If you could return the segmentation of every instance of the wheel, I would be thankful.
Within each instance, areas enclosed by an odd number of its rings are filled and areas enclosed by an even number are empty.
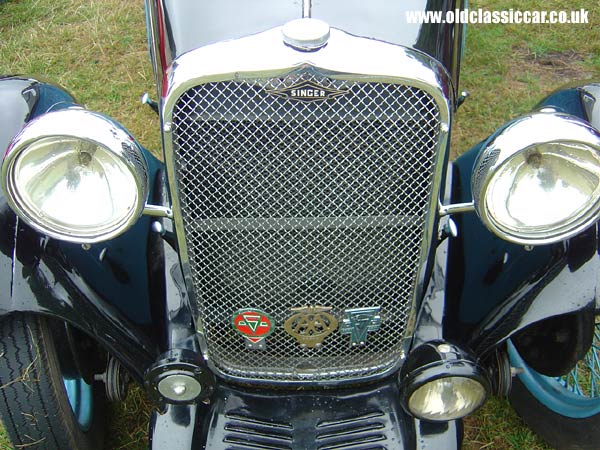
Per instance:
[[[104,423],[104,394],[89,376],[85,376],[82,372],[87,370],[84,359],[76,360],[72,345],[64,343],[66,325],[37,316],[24,314],[16,314],[0,319],[0,414],[5,428],[14,447],[50,450],[99,450],[103,447]]]
[[[596,320],[592,346],[583,359],[578,362],[573,370],[563,377],[547,377],[535,371],[524,362],[513,344],[509,341],[508,349],[512,367],[524,369],[514,378],[510,396],[510,400],[514,408],[529,426],[542,438],[558,450],[596,450],[600,448],[600,323]]]

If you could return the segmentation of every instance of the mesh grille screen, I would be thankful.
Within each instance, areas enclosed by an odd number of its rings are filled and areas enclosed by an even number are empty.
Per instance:
[[[266,380],[316,381],[366,377],[385,372],[397,362],[413,296],[425,217],[432,184],[434,155],[439,135],[439,113],[433,98],[417,88],[393,84],[349,82],[329,79],[309,70],[278,79],[208,83],[191,88],[178,99],[173,116],[175,167],[199,317],[202,322],[211,360],[223,374]],[[328,306],[341,323],[346,308],[381,307],[381,329],[368,333],[367,346],[351,348],[350,337],[337,331],[326,337],[321,348],[304,348],[284,330],[283,323],[292,315],[291,307]],[[258,308],[270,314],[278,326],[267,339],[265,350],[249,350],[243,337],[231,328],[232,313],[241,308]],[[347,95],[319,102],[300,102],[274,96],[264,90],[288,86],[307,79],[328,87],[349,90]]]

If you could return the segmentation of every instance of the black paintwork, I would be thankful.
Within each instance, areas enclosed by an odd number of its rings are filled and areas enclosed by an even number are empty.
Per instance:
[[[29,228],[19,224],[15,238],[16,244],[13,282],[10,286],[11,299],[0,304],[0,314],[7,314],[15,311],[40,313],[66,320],[91,336],[112,354],[116,356],[131,373],[140,381],[143,375],[143,369],[153,362],[157,354],[155,343],[144,333],[98,293],[93,290],[65,257],[56,242],[40,236]]]
[[[496,237],[486,229],[474,213],[456,214],[453,219],[458,226],[459,236],[449,241],[448,271],[444,325],[445,337],[467,343],[480,354],[485,354],[516,331],[544,318],[595,307],[596,301],[596,276],[600,269],[600,259],[597,254],[598,242],[597,224],[569,241],[548,245],[538,246],[530,250],[521,245],[511,244]],[[559,111],[570,113],[593,123],[598,123],[598,108],[584,104],[584,99],[593,86],[586,88],[574,88],[556,92],[540,103],[539,107],[552,107]],[[470,182],[474,160],[486,143],[502,130],[498,130],[494,135],[476,146],[456,160],[454,167],[453,202],[467,202],[472,200]]]
[[[151,417],[149,433],[150,446],[148,450],[174,450],[203,449],[203,427],[208,408],[204,403],[184,405],[174,404],[166,404],[160,411],[154,410]]]
[[[163,352],[146,371],[145,378],[145,384],[152,395],[159,403],[164,403],[157,386],[161,379],[174,374],[186,375],[196,379],[201,386],[201,390],[198,400],[203,400],[211,395],[215,382],[213,373],[207,368],[197,339],[192,312],[185,287],[176,248],[168,239],[159,238],[156,246],[155,259],[160,261],[161,268],[167,270],[161,280],[163,281],[161,297],[154,302],[156,313],[155,317],[157,334],[160,338],[160,345]],[[158,170],[155,188],[155,202],[166,207],[168,203],[165,174],[163,170]],[[160,222],[164,229],[165,225],[161,219],[155,219]],[[157,232],[153,236],[161,236]]]
[[[157,296],[165,297],[159,281],[164,274],[155,254],[155,236],[149,232],[151,219],[144,217],[125,234],[109,242],[91,246],[90,250],[85,250],[79,245],[46,238],[17,219],[0,192],[0,284],[0,315],[18,311],[42,313],[64,319],[93,337],[118,358],[141,381],[145,369],[151,365],[159,353],[160,344],[152,331],[153,309]],[[0,78],[0,119],[4,125],[0,129],[0,143],[4,149],[26,122],[46,112],[75,105],[74,98],[58,87],[31,79],[15,77]],[[147,152],[146,156],[152,181],[161,164]]]
[[[0,96],[3,108],[0,108],[0,142],[0,148],[3,156],[10,141],[29,119],[39,97],[37,91],[34,87],[36,83],[29,79],[0,78]]]
[[[366,2],[361,0],[312,0],[312,16],[323,20],[332,26],[354,35],[376,39],[420,50],[428,54],[443,64],[454,75],[453,56],[460,57],[460,51],[455,56],[454,49],[455,39],[459,44],[462,39],[463,27],[456,27],[451,24],[414,24],[408,23],[406,16],[407,11],[439,11],[444,13],[458,9],[463,2],[459,0],[420,0],[402,1],[374,0]],[[458,79],[453,79],[456,88]]]
[[[452,73],[457,74],[460,61],[460,52],[463,35],[463,27],[450,24],[410,24],[406,18],[405,11],[453,11],[462,4],[462,0],[412,0],[408,2],[383,0],[364,1],[360,0],[312,0],[311,17],[326,21],[329,25],[354,35],[381,40],[421,50],[438,60]],[[178,56],[193,49],[221,41],[239,38],[280,26],[291,20],[302,17],[302,0],[262,0],[258,3],[245,0],[209,0],[205,1],[185,0],[159,0],[158,5],[159,16],[162,21],[161,32],[163,39],[163,70]],[[458,79],[455,74],[454,81],[456,86]]]
[[[151,450],[162,449],[203,448],[207,450],[263,448],[314,450],[318,448],[368,448],[453,450],[461,448],[462,426],[461,421],[436,424],[423,422],[411,417],[400,407],[397,383],[392,379],[367,387],[329,391],[271,391],[247,389],[221,384],[212,399],[210,408],[198,413],[197,406],[171,406],[161,413],[156,411],[153,415],[151,433]],[[168,429],[177,430],[177,442],[167,433]],[[199,434],[201,427],[205,432]]]
[[[583,359],[593,343],[596,329],[594,325],[596,313],[595,309],[590,309],[571,314],[556,316],[531,325],[511,336],[511,341],[522,359],[526,361],[530,368],[542,374],[553,377],[563,376],[570,372],[577,362]]]
[[[46,112],[74,105],[76,101],[69,93],[58,87],[48,83],[41,83],[34,79],[23,77],[0,76],[0,154],[3,154],[12,138],[19,132],[26,122]]]
[[[150,328],[152,321],[149,299],[149,280],[153,279],[147,273],[147,262],[151,260],[148,248],[150,218],[144,217],[125,234],[107,243],[92,245],[89,251],[83,251],[80,245],[56,241],[56,244],[72,266],[76,266],[80,275],[89,283],[91,289],[98,292],[133,322]],[[3,125],[0,129],[0,148],[5,148],[26,122],[47,112],[75,105],[74,98],[58,87],[30,79],[14,77],[0,78],[0,120]],[[152,190],[154,177],[162,164],[146,151],[145,156],[148,164]],[[7,255],[12,259],[12,252],[7,248]],[[10,215],[8,207],[4,206],[6,214]],[[19,111],[18,115],[13,116],[11,111]],[[5,204],[3,196],[0,201]],[[3,233],[6,239],[11,239]],[[14,243],[7,242],[12,247]]]

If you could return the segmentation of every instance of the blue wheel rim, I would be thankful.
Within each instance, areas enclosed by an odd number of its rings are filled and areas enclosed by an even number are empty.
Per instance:
[[[512,366],[523,370],[518,375],[519,379],[539,402],[556,413],[571,418],[586,418],[600,413],[600,324],[597,322],[592,346],[585,356],[570,373],[562,377],[556,378],[544,376],[532,369],[523,361],[512,342],[508,341],[508,350]]]
[[[76,420],[83,431],[88,431],[91,427],[93,416],[93,393],[92,386],[88,384],[81,378],[67,378],[63,377],[63,382],[70,406]]]

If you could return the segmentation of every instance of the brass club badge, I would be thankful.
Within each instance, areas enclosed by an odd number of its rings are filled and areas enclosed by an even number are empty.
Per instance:
[[[330,307],[311,306],[307,307],[293,308],[291,310],[295,313],[285,321],[284,327],[285,331],[296,339],[302,347],[315,348],[319,348],[325,338],[336,330],[338,326],[338,321],[335,316],[329,313]]]

